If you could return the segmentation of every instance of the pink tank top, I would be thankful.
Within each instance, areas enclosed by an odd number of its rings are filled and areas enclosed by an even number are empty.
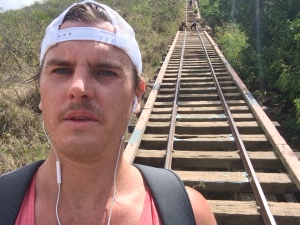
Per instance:
[[[19,212],[15,225],[34,225],[34,207],[35,185],[35,176],[34,176],[31,182],[30,186],[25,195],[20,209]],[[160,224],[158,214],[152,197],[150,192],[148,188],[147,187],[146,197],[144,203],[143,210],[139,221],[139,225],[158,225]]]

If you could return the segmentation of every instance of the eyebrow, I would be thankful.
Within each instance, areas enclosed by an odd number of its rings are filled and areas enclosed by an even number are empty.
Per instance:
[[[113,69],[122,70],[123,68],[122,64],[115,62],[100,62],[92,65],[88,64],[93,68],[104,68]],[[74,66],[74,63],[69,62],[69,61],[57,59],[50,59],[52,60],[47,61],[45,65],[46,69],[47,67],[56,66],[65,66],[69,67]]]
[[[67,61],[58,59],[52,59],[48,61],[47,61],[45,65],[45,67],[58,66],[68,66],[68,67],[73,65],[73,64]]]
[[[115,69],[120,70],[124,69],[122,65],[120,63],[110,62],[99,62],[101,63],[97,63],[93,65],[89,65],[92,67],[97,68],[102,68]]]

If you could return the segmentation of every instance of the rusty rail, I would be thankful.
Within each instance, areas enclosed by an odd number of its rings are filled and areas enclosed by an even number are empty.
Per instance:
[[[167,151],[166,152],[165,164],[164,168],[169,169],[171,169],[172,159],[172,155],[174,140],[175,126],[177,110],[178,104],[177,106],[180,85],[181,73],[185,49],[186,33],[186,29],[184,33],[184,38],[181,52],[181,56],[179,66],[177,77],[177,82],[176,82],[174,99],[173,103],[171,119],[170,124],[170,129],[168,137]]]
[[[216,88],[224,110],[226,115],[233,135],[238,148],[239,153],[248,176],[249,181],[250,183],[257,202],[258,208],[260,212],[266,225],[275,225],[276,223],[274,218],[271,212],[269,207],[264,193],[259,182],[252,164],[250,159],[235,122],[233,118],[230,110],[228,106],[217,77],[212,64],[204,43],[197,28],[198,35],[204,49],[211,71]]]

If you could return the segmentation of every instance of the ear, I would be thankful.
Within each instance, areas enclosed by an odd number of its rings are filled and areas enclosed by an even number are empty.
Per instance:
[[[137,97],[139,102],[141,101],[142,97],[146,90],[146,82],[144,78],[142,76],[139,80],[138,88],[137,88],[135,93]]]
[[[41,111],[42,111],[42,103],[40,102],[38,106]]]
[[[132,113],[135,113],[136,109],[137,110],[139,102],[138,101],[137,95],[136,97],[135,95],[134,100],[132,106]]]
[[[146,83],[144,79],[145,78],[140,78],[139,83],[139,85],[135,92],[135,94],[137,98],[138,103],[137,103],[136,107],[133,112],[135,114],[139,113],[141,109],[141,103],[142,97],[145,92],[146,87]]]

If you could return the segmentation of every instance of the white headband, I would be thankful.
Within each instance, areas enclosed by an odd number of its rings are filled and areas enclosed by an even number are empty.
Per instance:
[[[50,48],[60,42],[74,40],[89,40],[102,42],[113,45],[119,48],[125,52],[131,59],[137,70],[140,76],[142,72],[142,62],[141,55],[139,47],[135,38],[135,34],[131,26],[115,11],[109,7],[91,0],[86,0],[82,2],[74,4],[68,8],[61,14],[57,18],[53,20],[47,28],[45,34],[41,47],[40,59],[40,63],[42,63],[46,53]],[[93,27],[76,27],[58,30],[61,25],[65,16],[70,9],[74,6],[78,4],[84,4],[86,3],[92,3],[104,8],[110,18],[115,29],[117,33],[114,33],[104,30]]]

